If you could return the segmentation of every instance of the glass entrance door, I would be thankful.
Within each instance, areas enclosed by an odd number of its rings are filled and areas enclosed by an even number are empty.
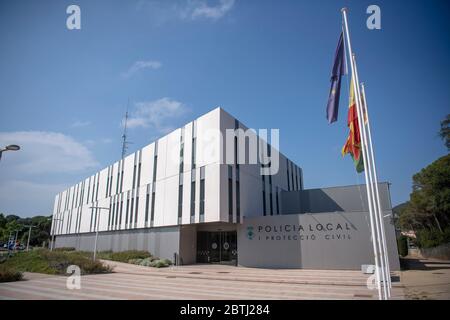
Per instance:
[[[197,262],[202,263],[214,263],[237,264],[237,236],[236,231],[234,231],[200,232],[197,233]]]

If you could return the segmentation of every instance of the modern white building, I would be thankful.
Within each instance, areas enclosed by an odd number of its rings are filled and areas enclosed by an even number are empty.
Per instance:
[[[56,247],[74,247],[80,250],[94,250],[95,231],[99,231],[98,250],[147,250],[155,255],[173,260],[178,264],[207,263],[221,263],[240,264],[241,259],[247,265],[280,267],[280,263],[256,258],[249,260],[239,246],[256,252],[255,248],[244,242],[253,240],[251,221],[261,222],[265,217],[273,219],[286,213],[292,217],[306,212],[296,200],[304,193],[302,169],[274,148],[270,148],[265,141],[221,108],[217,108],[208,113],[120,160],[58,194],[55,199],[52,228]],[[352,264],[344,264],[341,268],[354,268],[360,261],[370,263],[365,256]],[[284,267],[302,267],[297,260],[284,263]],[[229,136],[242,128],[246,135]],[[265,154],[271,159],[269,163],[262,157],[251,156]],[[264,169],[270,170],[271,174],[261,174]],[[262,232],[264,228],[255,227],[255,232]],[[269,255],[262,246],[261,254]],[[366,240],[370,249],[370,234]],[[390,211],[390,201],[386,210]]]

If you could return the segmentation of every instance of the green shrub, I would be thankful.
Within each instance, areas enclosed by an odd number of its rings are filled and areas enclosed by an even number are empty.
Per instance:
[[[159,268],[163,267],[167,267],[170,265],[168,264],[163,260],[155,260],[151,262],[151,267]]]
[[[102,264],[99,260],[93,261],[90,255],[86,254],[85,252],[71,251],[64,251],[58,250],[54,251],[50,251],[46,249],[38,249],[27,252],[23,252],[17,253],[2,264],[4,266],[26,272],[33,272],[49,274],[66,274],[67,267],[74,264],[80,268],[81,274],[102,273],[107,273],[112,271],[112,267]]]
[[[438,230],[432,229],[434,230],[423,229],[416,232],[417,242],[417,244],[419,248],[430,248],[438,246],[442,244],[449,243],[450,241],[450,228],[446,228],[443,233]]]
[[[404,257],[408,255],[408,248],[407,237],[402,235],[401,235],[397,241],[398,248],[398,252],[401,257]]]
[[[130,251],[115,252],[110,254],[110,260],[127,263],[129,260],[134,259],[143,259],[151,257],[151,255],[149,252],[145,251],[130,250]]]
[[[166,264],[170,266],[171,264],[172,266],[172,261],[168,259],[161,259],[161,261],[162,261]]]
[[[7,282],[18,281],[22,279],[23,278],[23,274],[20,272],[12,268],[8,268],[4,266],[0,265],[0,282]]]
[[[132,259],[128,260],[128,263],[132,264],[139,265],[143,259]]]
[[[60,247],[58,248],[54,248],[53,251],[74,251],[77,249],[73,247]]]
[[[144,266],[151,266],[152,260],[152,258],[150,257],[148,258],[142,259],[139,264],[139,265]]]

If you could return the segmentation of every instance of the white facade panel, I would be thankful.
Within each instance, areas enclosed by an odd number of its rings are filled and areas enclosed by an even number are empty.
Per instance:
[[[54,220],[52,229],[55,234],[95,232],[95,213],[91,219],[91,206],[111,207],[111,212],[102,209],[100,224],[100,230],[118,230],[151,227],[153,192],[155,187],[155,194],[152,227],[172,226],[180,224],[223,222],[242,222],[243,218],[263,215],[261,164],[239,164],[239,183],[237,179],[237,166],[231,163],[232,170],[232,216],[230,220],[228,169],[225,147],[226,129],[247,128],[233,117],[221,109],[217,108],[141,149],[116,162],[57,195],[54,202],[54,217],[63,221]],[[302,187],[301,169],[293,165],[280,153],[279,172],[272,176],[270,185],[268,176],[265,177],[266,191],[266,214],[270,214],[270,190],[272,190],[272,200],[273,214],[277,214],[276,203],[276,190],[288,190],[288,166],[290,190]],[[179,216],[180,154],[181,142],[183,140],[183,165],[181,169],[183,190],[181,220]],[[201,173],[204,169],[205,188],[204,193],[204,215],[200,216],[201,196]],[[238,145],[238,155],[247,154],[246,160],[251,147],[247,144]],[[194,214],[191,218],[191,188],[193,179],[195,183]],[[146,203],[147,187],[149,183],[148,223],[146,223]],[[157,155],[156,177],[153,177],[155,155]],[[253,132],[248,132],[250,140],[257,135]],[[231,149],[234,153],[234,140]],[[240,204],[238,217],[238,198]],[[240,191],[237,195],[238,183]]]

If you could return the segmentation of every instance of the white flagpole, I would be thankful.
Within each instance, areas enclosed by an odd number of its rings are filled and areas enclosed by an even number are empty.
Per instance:
[[[358,86],[359,112],[359,122],[362,128],[362,132],[361,133],[364,143],[362,146],[363,151],[366,155],[366,158],[364,160],[364,170],[367,171],[369,179],[368,185],[369,187],[374,217],[376,234],[376,238],[379,251],[379,256],[381,268],[381,276],[384,296],[386,300],[388,297],[387,279],[387,275],[384,257],[384,247],[382,243],[382,235],[381,233],[379,217],[374,188],[372,169],[372,162],[371,155],[368,148],[368,136],[364,122],[364,112],[362,106],[362,100],[360,88],[359,83],[359,77],[357,67],[355,54],[353,53],[352,57],[355,71],[355,82],[358,83],[357,88]]]
[[[374,178],[375,188],[377,199],[377,203],[379,210],[379,218],[381,221],[381,232],[384,252],[384,256],[387,274],[388,294],[390,298],[391,294],[391,290],[392,286],[391,282],[389,258],[387,250],[385,229],[384,226],[384,220],[383,213],[380,200],[380,196],[378,188],[378,180],[376,167],[375,160],[375,155],[373,149],[371,134],[370,119],[369,120],[368,108],[366,99],[365,88],[364,83],[361,83],[362,96],[366,112],[368,131],[369,143],[369,147],[371,154],[372,158],[372,165],[374,172]]]
[[[370,224],[372,237],[372,241],[374,253],[374,257],[376,269],[375,269],[379,299],[381,300],[382,296],[380,279],[379,256],[377,242],[377,236],[375,231],[374,220],[374,214],[372,206],[372,200],[370,194],[370,189],[367,170],[364,170],[367,192],[368,204],[369,208]],[[350,64],[352,72],[352,75],[356,76],[355,69],[354,59],[351,58],[353,53],[352,49],[347,20],[347,16],[346,7],[341,10],[343,17],[345,31],[347,42],[348,51],[350,55]],[[353,87],[355,96],[355,101],[357,105],[358,118],[362,119],[360,112],[361,102],[359,94],[359,87],[358,83],[357,78],[353,78]],[[361,149],[362,152],[364,164],[368,163],[366,158],[366,154],[364,151],[364,145]],[[363,130],[361,121],[358,121],[360,134]],[[361,139],[361,143],[363,144],[363,139]]]

